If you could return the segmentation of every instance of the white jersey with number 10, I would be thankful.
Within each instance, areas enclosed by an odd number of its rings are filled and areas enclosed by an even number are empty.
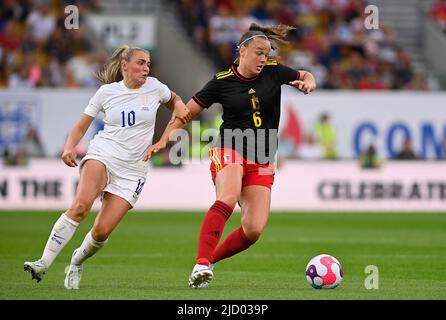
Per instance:
[[[100,131],[90,142],[89,151],[108,157],[116,158],[123,161],[137,161],[142,159],[145,150],[152,144],[157,110],[160,104],[168,102],[171,98],[171,91],[167,86],[156,79],[152,77],[148,77],[144,85],[137,89],[130,89],[126,87],[122,81],[104,85],[100,87],[94,96],[90,99],[89,103],[84,112],[86,114],[92,117],[96,117],[101,111],[104,112],[104,130]]]

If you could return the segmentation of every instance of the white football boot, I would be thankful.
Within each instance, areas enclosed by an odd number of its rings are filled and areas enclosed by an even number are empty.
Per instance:
[[[189,278],[189,287],[196,288],[202,288],[199,286],[204,283],[208,283],[206,287],[208,286],[213,277],[213,272],[210,266],[196,264],[194,267],[192,272]]]
[[[47,268],[44,263],[43,260],[39,259],[39,260],[32,262],[24,262],[24,271],[26,271],[30,272],[32,276],[32,280],[35,279],[39,282],[42,280],[47,270]]]
[[[209,287],[210,283],[210,281],[206,281],[202,283],[196,288],[205,288]],[[214,272],[215,264],[210,263],[209,265],[209,269],[213,272]]]
[[[64,281],[64,285],[66,289],[79,289],[79,284],[81,279],[83,268],[83,264],[78,265],[70,263],[72,264],[68,265],[65,270],[66,276]],[[74,256],[79,248],[75,249],[72,256]]]

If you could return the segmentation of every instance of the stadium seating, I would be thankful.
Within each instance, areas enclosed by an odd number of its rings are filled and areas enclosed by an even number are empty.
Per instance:
[[[390,25],[381,24],[378,30],[367,30],[363,24],[367,1],[347,0],[331,0],[317,1],[313,0],[293,1],[278,0],[265,2],[252,0],[238,1],[224,0],[226,1],[179,1],[184,24],[200,49],[210,52],[220,69],[232,62],[236,54],[236,43],[252,22],[263,24],[281,23],[296,26],[296,30],[290,37],[290,45],[282,49],[280,53],[283,62],[293,67],[308,69],[314,73],[321,88],[330,89],[373,90],[429,90],[426,72],[415,69],[409,54],[403,50],[399,43],[397,33]]]
[[[94,51],[81,24],[79,29],[64,33],[64,13],[65,1],[4,1],[0,10],[0,87],[24,88],[41,87],[93,87],[98,85],[93,73],[104,63],[105,56]],[[83,13],[99,10],[93,2],[74,1],[78,8],[80,18]]]

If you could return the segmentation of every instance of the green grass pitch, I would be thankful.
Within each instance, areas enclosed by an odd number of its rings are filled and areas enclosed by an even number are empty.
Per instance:
[[[41,283],[31,282],[31,276],[23,270],[23,261],[39,259],[53,224],[61,213],[1,211],[0,219],[0,300],[22,299],[99,299],[190,300],[251,299],[255,300],[374,299],[446,299],[446,215],[430,213],[272,213],[267,227],[259,242],[247,250],[216,265],[214,280],[210,287],[203,290],[192,289],[187,286],[188,276],[194,264],[199,229],[204,213],[182,212],[132,212],[127,215],[111,236],[108,244],[84,265],[84,271],[80,290],[66,290],[63,285],[65,267],[69,261],[72,251],[79,245],[92,224],[95,214],[93,213],[82,223],[71,241],[59,256]],[[310,258],[321,253],[331,254],[339,259],[344,269],[344,279],[340,286],[333,290],[313,290],[305,280],[304,269]],[[364,271],[367,265],[376,265],[379,271],[379,289],[367,290],[364,285],[367,275]],[[239,225],[240,215],[235,212],[225,227],[225,235]]]

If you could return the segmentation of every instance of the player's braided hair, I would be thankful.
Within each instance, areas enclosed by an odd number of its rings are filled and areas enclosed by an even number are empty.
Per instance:
[[[281,25],[264,26],[266,27],[259,26],[255,23],[252,23],[249,28],[249,31],[244,34],[241,38],[238,44],[239,48],[242,46],[246,46],[256,37],[261,37],[263,36],[270,40],[272,49],[276,49],[278,44],[285,44],[290,43],[286,39],[289,31],[296,29],[291,26],[279,24]]]
[[[138,47],[129,47],[127,44],[116,49],[106,64],[103,70],[99,72],[95,75],[97,79],[103,83],[108,84],[113,82],[117,82],[123,80],[123,76],[121,70],[121,61],[124,60],[129,61],[135,50],[136,51],[142,51],[148,54],[150,53],[146,50]]]

